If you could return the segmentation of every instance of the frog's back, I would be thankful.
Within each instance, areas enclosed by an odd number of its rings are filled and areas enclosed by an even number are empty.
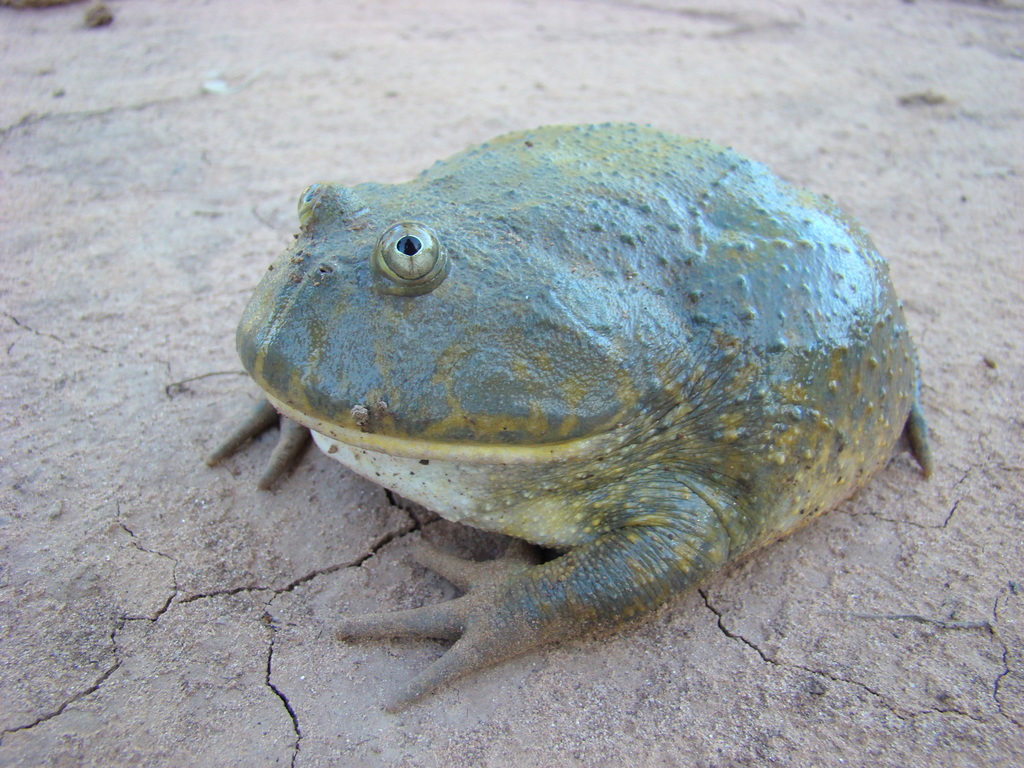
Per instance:
[[[791,345],[818,344],[823,337],[847,333],[850,315],[860,312],[870,317],[895,304],[886,266],[863,231],[828,199],[787,185],[763,165],[707,140],[683,138],[638,125],[611,124],[592,126],[550,126],[506,135],[435,164],[414,182],[433,194],[455,201],[491,231],[495,225],[523,240],[515,258],[570,265],[578,274],[602,274],[621,289],[631,283],[687,321],[685,325],[714,324],[771,347],[782,339]],[[792,310],[782,319],[776,311],[783,303]]]
[[[864,232],[828,199],[787,185],[762,165],[709,141],[684,139],[639,126],[553,126],[505,136],[438,164],[419,179],[436,188],[459,186],[459,197],[486,222],[498,222],[523,241],[522,257],[560,264],[557,274],[587,275],[587,292],[560,291],[566,305],[596,331],[607,335],[615,315],[629,318],[616,327],[623,368],[630,371],[649,432],[623,460],[674,465],[694,483],[747,511],[749,528],[736,536],[751,543],[776,536],[844,499],[888,459],[916,401],[916,361],[903,314],[888,277],[888,268]],[[594,280],[605,279],[607,290],[594,289]]]

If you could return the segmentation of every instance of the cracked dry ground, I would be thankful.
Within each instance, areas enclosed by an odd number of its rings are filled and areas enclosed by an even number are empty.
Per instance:
[[[271,679],[275,661],[276,601],[312,581],[343,571],[359,572],[363,563],[396,538],[420,529],[425,512],[400,510],[383,490],[365,483],[354,489],[328,489],[341,494],[350,510],[370,522],[359,539],[325,553],[323,566],[278,583],[262,584],[255,573],[264,569],[259,553],[242,555],[253,562],[253,572],[221,566],[202,574],[190,554],[152,542],[174,539],[167,531],[139,519],[129,503],[115,500],[108,515],[99,514],[73,533],[74,542],[23,540],[6,552],[14,562],[37,561],[39,568],[5,599],[5,657],[17,663],[18,669],[8,668],[3,740],[1,756],[29,764],[49,753],[113,764],[139,764],[183,755],[179,747],[197,739],[222,756],[243,755],[254,764],[274,764],[297,751],[301,733],[299,720],[285,693]],[[225,562],[262,535],[249,525],[229,540],[217,531],[236,525],[220,513],[226,499],[196,498],[192,488],[180,497],[180,519],[166,519],[168,527],[187,526],[186,518],[201,521],[184,547],[216,552]],[[62,591],[48,594],[41,619],[15,607],[30,600],[32,587],[44,592],[48,570],[56,567],[45,556],[63,544],[76,555],[74,565],[61,575]],[[92,743],[98,727],[113,740],[98,756]],[[60,504],[51,510],[52,519],[69,521]],[[64,665],[64,678],[52,678],[50,668]],[[227,485],[237,481],[226,474]]]
[[[1024,397],[1021,113],[1023,14],[1010,3],[804,3],[525,2],[352,3],[344,20],[325,24],[328,1],[178,0],[174,3],[112,3],[116,22],[97,31],[81,29],[81,6],[20,13],[0,7],[0,184],[0,765],[593,766],[903,765],[1016,767],[1024,764]],[[901,455],[857,497],[801,532],[732,566],[655,615],[618,632],[546,648],[474,676],[394,717],[380,712],[379,701],[441,653],[443,643],[409,641],[339,643],[331,630],[340,613],[417,606],[454,596],[453,587],[411,563],[407,550],[418,536],[474,558],[497,554],[501,540],[446,523],[350,475],[316,452],[270,494],[253,487],[273,436],[213,471],[200,461],[252,396],[232,351],[232,331],[253,284],[294,230],[296,196],[311,180],[402,181],[441,157],[506,130],[547,123],[632,120],[731,144],[800,184],[831,193],[864,224],[889,260],[920,354],[938,471],[927,484]],[[222,75],[249,86],[220,96],[199,93],[210,69],[230,66]]]

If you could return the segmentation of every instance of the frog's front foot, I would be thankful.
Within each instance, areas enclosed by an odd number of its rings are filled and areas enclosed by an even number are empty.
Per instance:
[[[384,705],[388,712],[395,712],[443,685],[474,670],[486,667],[518,654],[544,641],[537,632],[516,622],[499,621],[496,607],[500,604],[504,585],[530,570],[538,561],[535,548],[519,540],[512,542],[502,557],[484,562],[466,560],[441,551],[422,541],[416,545],[413,556],[420,564],[438,574],[466,593],[462,596],[443,603],[407,610],[342,617],[337,633],[339,639],[397,637],[425,637],[456,640],[455,644],[439,659],[393,695]]]
[[[224,459],[238,452],[248,441],[280,422],[280,437],[257,483],[259,490],[267,490],[280,478],[289,472],[301,456],[312,438],[309,430],[296,422],[279,415],[272,405],[264,398],[236,427],[221,444],[206,457],[205,461],[208,466],[216,466]]]

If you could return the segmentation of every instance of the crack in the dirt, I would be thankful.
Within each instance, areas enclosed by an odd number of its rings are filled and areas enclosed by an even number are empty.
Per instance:
[[[945,526],[926,524],[906,519],[902,520],[895,519],[876,512],[868,511],[866,512],[850,512],[851,517],[869,516],[880,521],[890,523],[897,525],[908,525],[919,529],[930,530],[940,530]]]
[[[994,633],[992,625],[988,620],[966,621],[957,621],[936,619],[916,614],[877,614],[846,612],[824,612],[849,618],[868,620],[906,621],[934,626],[944,629],[956,630],[977,629],[982,629],[992,634]]]
[[[952,506],[949,511],[941,526],[943,529],[947,527],[958,507],[962,499],[957,499]]]
[[[827,679],[833,682],[852,686],[860,689],[876,698],[885,709],[901,720],[906,721],[930,714],[950,714],[966,718],[980,724],[988,724],[988,721],[966,711],[953,708],[936,708],[914,711],[892,704],[885,694],[860,681],[845,678],[832,672],[789,661],[781,661],[770,656],[756,644],[741,634],[730,630],[725,626],[723,613],[712,604],[706,589],[698,589],[706,607],[716,618],[717,626],[726,637],[741,642],[757,653],[764,662],[775,667],[783,668],[790,667]],[[984,627],[976,626],[983,623],[971,623],[971,627],[955,627],[959,628],[985,628],[992,632],[988,622],[984,622]]]
[[[1,314],[12,322],[17,327],[34,335],[50,339],[55,341],[62,345],[66,345],[68,342],[60,336],[46,331],[41,331],[27,324],[8,312],[4,311]],[[110,350],[87,342],[81,342],[81,346],[103,353],[109,353]],[[13,344],[7,347],[7,352],[9,355],[13,348]]]
[[[910,720],[922,713],[916,713],[891,705],[883,693],[860,681],[848,679],[829,671],[816,669],[795,663],[788,663],[788,665],[825,678],[833,682],[852,686],[860,689],[877,699],[884,708],[899,719],[905,721]],[[775,662],[781,666],[782,662]]]
[[[177,576],[178,560],[174,557],[162,552],[144,547],[134,532],[123,520],[120,499],[115,502],[116,508],[116,520],[120,528],[130,537],[132,546],[139,551],[159,557],[170,561],[171,567],[172,591],[160,607],[151,615],[145,618],[151,621],[156,621],[168,610],[174,599],[179,593],[179,588]]]
[[[64,339],[54,334],[47,332],[38,330],[24,322],[8,312],[5,311],[1,313],[16,326],[35,335],[45,337],[58,342],[62,345],[66,343]]]
[[[126,620],[122,618],[114,627],[110,633],[111,646],[114,658],[113,663],[97,677],[91,685],[79,692],[73,695],[52,711],[39,716],[32,722],[0,732],[0,746],[2,746],[6,737],[15,733],[32,729],[61,715],[69,707],[96,692],[112,674],[120,668],[121,662],[118,653],[116,635],[124,626]]]
[[[247,592],[267,592],[276,593],[273,589],[257,585],[244,585],[241,586],[207,592],[203,592],[190,595],[180,598],[176,604],[183,605],[201,600],[232,596]]]
[[[704,589],[698,589],[698,592],[701,596],[705,605],[715,616],[717,621],[717,625],[721,632],[728,638],[739,641],[746,645],[757,653],[765,663],[778,666],[779,662],[769,656],[761,649],[757,645],[740,634],[731,632],[724,624],[722,612],[715,608],[710,601],[707,591]]]
[[[407,512],[408,523],[401,528],[387,533],[372,544],[364,555],[350,562],[316,570],[294,580],[282,588],[273,590],[275,597],[290,592],[320,576],[327,575],[348,568],[359,567],[389,543],[420,528],[419,522]],[[294,768],[301,750],[302,734],[298,713],[283,690],[272,682],[273,661],[275,648],[277,627],[272,619],[268,624],[271,635],[268,651],[265,684],[282,703],[291,721],[295,739],[290,765]]]
[[[396,539],[418,530],[419,525],[414,518],[407,513],[408,523],[405,527],[386,533],[375,542],[370,545],[367,552],[363,555],[350,562],[315,570],[294,580],[281,589],[272,590],[278,595],[290,592],[302,585],[320,576],[327,575],[348,568],[354,568],[359,567],[385,546]]]
[[[272,623],[270,629],[271,635],[269,644],[266,669],[265,684],[281,702],[290,717],[295,738],[290,765],[294,768],[301,748],[302,732],[297,714],[287,696],[271,680],[276,630]]]
[[[318,577],[337,572],[346,568],[359,567],[387,544],[419,528],[419,523],[407,512],[408,524],[400,529],[389,532],[372,544],[364,555],[348,563],[331,566],[313,571],[294,580],[282,588],[273,590],[275,597],[292,591]],[[302,732],[297,711],[283,690],[271,681],[277,628],[272,619],[269,623],[271,635],[268,651],[265,684],[282,703],[291,721],[295,739],[290,765],[294,768],[301,750]],[[181,602],[189,602],[200,597],[196,596]]]
[[[148,549],[140,544],[137,535],[123,520],[119,500],[116,504],[116,523],[130,537],[132,546],[143,552],[171,560],[174,591],[152,616],[122,616],[110,633],[114,662],[106,669],[86,688],[70,697],[53,710],[39,716],[30,723],[5,730],[0,733],[0,747],[6,736],[18,732],[28,730],[59,716],[75,703],[96,692],[103,684],[122,665],[118,655],[116,635],[130,621],[144,621],[155,623],[165,614],[180,593],[176,574],[177,560],[171,556],[161,552]],[[350,567],[359,567],[386,545],[398,538],[419,529],[419,522],[407,512],[407,524],[382,536],[368,547],[366,553],[349,562],[315,570],[291,581],[284,587],[278,589],[249,585],[187,596],[176,601],[179,605],[204,599],[234,595],[246,592],[269,592],[276,596],[290,592],[316,578]],[[299,751],[302,735],[297,713],[285,693],[271,682],[271,675],[275,640],[272,634],[268,653],[265,683],[284,706],[291,720],[296,737],[290,765],[295,766]],[[277,632],[271,621],[270,628],[272,633]]]
[[[164,603],[150,616],[122,616],[110,632],[110,637],[114,660],[88,687],[70,697],[53,710],[39,716],[29,723],[0,732],[0,747],[9,734],[29,730],[59,716],[75,703],[95,693],[121,666],[116,636],[129,621],[144,621],[155,623],[164,615],[180,594],[177,576],[178,559],[165,553],[147,548],[141,544],[138,536],[123,519],[120,501],[116,501],[115,519],[119,527],[129,536],[131,545],[140,551],[169,560],[172,565],[173,590]],[[407,516],[407,524],[385,534],[370,545],[365,553],[349,562],[315,570],[293,580],[283,587],[278,589],[249,585],[186,596],[177,600],[178,605],[205,599],[234,595],[246,592],[269,592],[276,596],[290,592],[318,577],[352,567],[359,567],[389,543],[421,528],[420,522],[409,512],[394,503],[395,509],[401,509]],[[267,661],[265,683],[286,709],[292,724],[296,739],[291,760],[293,768],[298,758],[302,736],[298,715],[285,693],[271,681],[271,677],[276,627],[270,622],[271,637]]]
[[[942,524],[941,528],[945,529],[951,521],[960,503],[963,499],[962,495],[954,501],[954,502]],[[951,491],[955,491],[957,489],[965,482],[971,471],[969,467],[955,484],[952,486]]]
[[[143,546],[135,532],[126,524],[123,518],[120,500],[115,500],[115,520],[120,529],[129,536],[131,546],[138,550],[170,561],[173,588],[164,602],[150,616],[131,616],[127,614],[122,615],[110,633],[111,648],[114,656],[114,661],[110,667],[103,671],[89,687],[71,697],[54,710],[38,717],[31,723],[3,731],[0,735],[0,746],[6,735],[20,731],[28,730],[59,716],[70,706],[99,690],[103,684],[121,665],[118,651],[117,634],[131,621],[144,621],[154,623],[167,611],[179,592],[177,574],[178,560],[172,556]]]
[[[0,146],[15,130],[51,120],[72,120],[80,118],[100,117],[121,112],[142,111],[151,107],[185,101],[194,97],[188,96],[169,96],[164,98],[154,99],[134,104],[115,105],[97,109],[60,112],[30,112],[25,114],[16,122],[0,128]]]
[[[851,517],[870,516],[878,520],[899,525],[908,525],[916,528],[928,530],[941,530],[946,529],[952,520],[955,512],[963,499],[962,495],[954,501],[941,524],[927,524],[908,519],[898,520],[873,511],[859,512],[850,512]],[[956,490],[969,476],[972,469],[968,468],[960,478],[950,488],[951,492]]]
[[[408,524],[402,528],[386,533],[368,547],[366,553],[351,561],[313,570],[293,580],[282,587],[272,587],[257,585],[247,585],[189,595],[178,600],[178,604],[187,604],[203,599],[231,596],[245,592],[267,592],[277,596],[291,592],[297,588],[321,576],[328,575],[349,568],[359,567],[378,552],[382,548],[394,540],[419,529],[419,524],[410,514]]]
[[[70,706],[97,691],[102,685],[120,666],[121,662],[115,657],[114,663],[99,676],[89,687],[78,693],[59,705],[54,711],[41,715],[30,723],[5,730],[0,733],[0,746],[2,746],[5,737],[14,733],[32,729],[60,715]]]
[[[992,696],[998,711],[1002,715],[1019,726],[1023,725],[1017,722],[1012,716],[1008,715],[1004,712],[1002,702],[1000,698],[1000,690],[1003,678],[1010,674],[1009,663],[1009,654],[1007,646],[1003,643],[1001,660],[1003,665],[1003,669],[996,677],[993,684]]]
[[[992,609],[992,633],[1002,650],[1001,659],[1003,668],[993,681],[992,694],[997,710],[1000,715],[1019,728],[1024,728],[1024,724],[1012,715],[1007,713],[1003,707],[1003,703],[1000,697],[1000,692],[1004,678],[1011,674],[1009,663],[1009,646],[1003,639],[997,629],[999,625],[999,602],[1005,592],[1001,591],[994,599]],[[1008,588],[1011,595],[1018,594],[1015,584],[1011,582]]]
[[[421,524],[413,515],[400,507],[396,507],[406,514],[408,521],[407,525],[403,528],[386,534],[374,544],[366,554],[360,558],[352,562],[348,567],[360,567],[386,545],[395,540],[421,529]]]
[[[723,613],[712,604],[706,590],[698,589],[699,593],[703,599],[705,606],[715,615],[718,628],[728,638],[740,641],[758,654],[764,662],[777,667],[791,666],[815,675],[821,676],[834,682],[856,686],[876,697],[894,714],[902,719],[907,719],[887,703],[884,696],[867,685],[858,681],[847,680],[827,671],[815,669],[791,662],[784,663],[770,656],[756,644],[739,633],[733,632],[725,626]]]
[[[410,518],[410,523],[408,527],[387,533],[369,547],[367,553],[348,563],[338,564],[315,570],[294,580],[282,588],[271,590],[277,595],[288,593],[318,577],[328,575],[349,568],[359,567],[378,552],[382,548],[392,541],[416,530],[417,524]]]
[[[165,395],[171,400],[178,395],[189,391],[188,384],[192,382],[212,377],[225,376],[249,376],[244,370],[238,369],[237,370],[219,371],[214,371],[190,377],[167,384],[164,388]],[[170,366],[168,363],[168,373],[170,370]]]
[[[122,664],[117,647],[117,634],[131,621],[158,622],[174,603],[184,604],[210,598],[235,595],[246,592],[267,592],[277,596],[290,592],[318,577],[331,574],[346,568],[359,567],[394,540],[421,529],[421,521],[408,510],[403,508],[389,492],[388,500],[395,509],[401,511],[406,517],[405,524],[384,534],[369,545],[364,553],[348,562],[317,569],[294,579],[283,587],[274,589],[257,585],[247,585],[182,597],[177,572],[179,563],[175,557],[143,545],[140,538],[124,519],[120,500],[115,501],[115,520],[118,526],[129,538],[129,544],[139,551],[168,560],[171,564],[172,589],[166,600],[149,616],[122,615],[110,632],[113,661],[89,686],[71,696],[54,709],[35,718],[32,722],[0,732],[0,747],[8,735],[31,729],[59,716],[71,706],[98,691]],[[281,702],[289,716],[295,736],[291,765],[295,766],[301,746],[302,733],[298,714],[285,693],[271,681],[276,628],[271,620],[269,624],[271,634],[266,665],[265,684]],[[36,331],[9,314],[2,313],[18,327],[34,334],[48,336],[63,344],[63,340],[53,335]]]
[[[15,123],[6,126],[0,127],[0,147],[5,142],[9,134],[13,133],[16,129],[30,125],[42,118],[36,113],[30,113],[25,114]]]

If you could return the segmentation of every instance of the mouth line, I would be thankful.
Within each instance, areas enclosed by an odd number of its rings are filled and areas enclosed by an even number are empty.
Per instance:
[[[364,432],[340,426],[306,415],[269,394],[264,393],[271,404],[284,416],[320,434],[359,449],[409,459],[448,461],[475,464],[530,464],[572,460],[595,455],[609,448],[609,435],[597,435],[549,444],[511,445],[479,443],[433,441]]]

